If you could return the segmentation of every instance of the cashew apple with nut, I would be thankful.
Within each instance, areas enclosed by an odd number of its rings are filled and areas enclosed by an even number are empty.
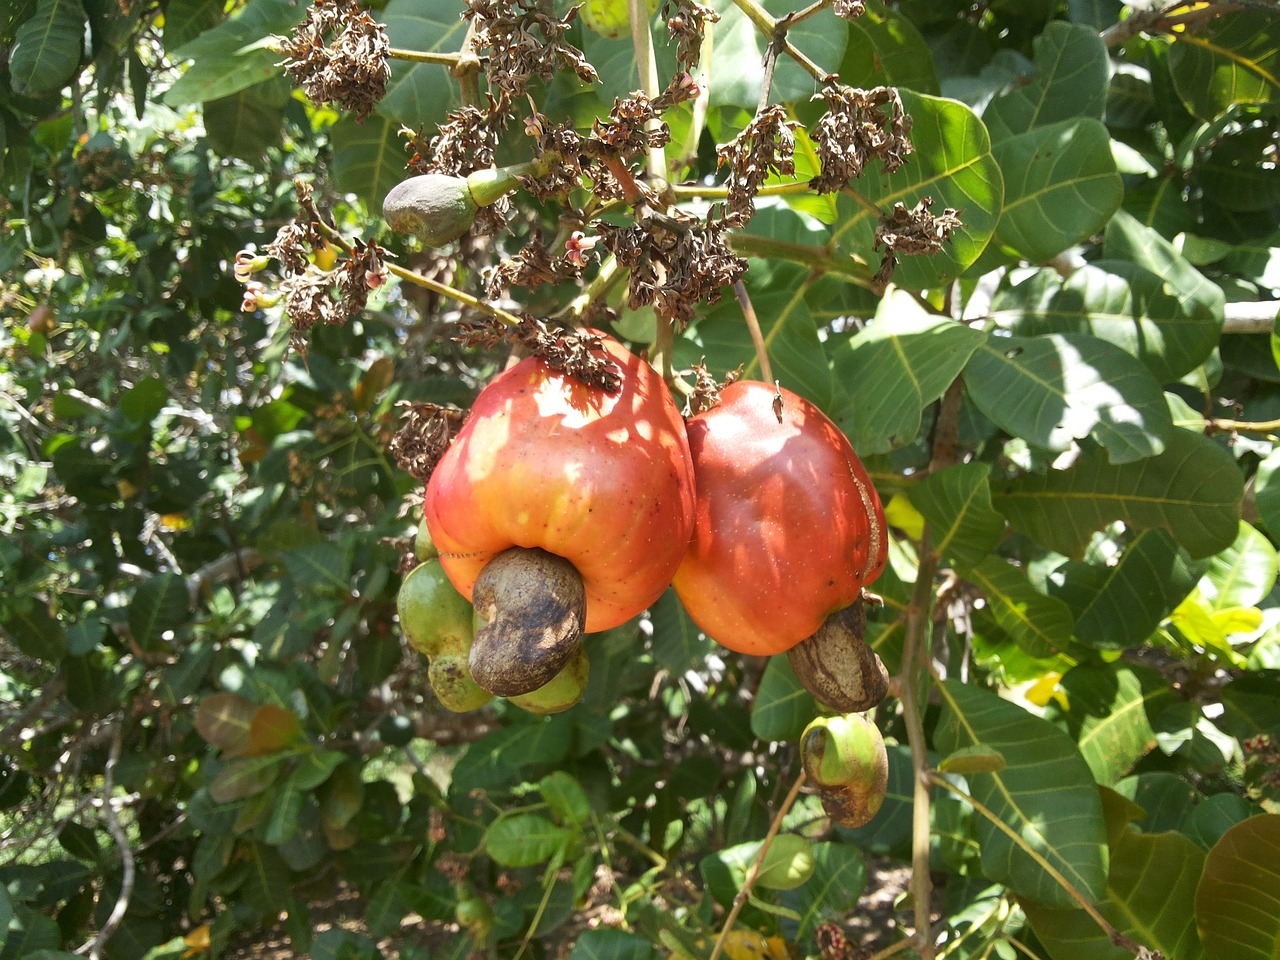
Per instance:
[[[693,536],[673,583],[685,610],[704,632],[731,650],[761,656],[787,651],[818,631],[829,617],[853,604],[883,569],[887,556],[886,526],[880,502],[872,483],[845,436],[814,404],[786,389],[756,381],[736,381],[722,390],[718,404],[690,419],[687,430],[697,484],[697,509]]]
[[[621,378],[615,393],[558,372],[541,359],[528,358],[501,374],[480,393],[467,420],[433,472],[425,493],[425,517],[443,568],[460,592],[473,601],[486,624],[477,631],[469,659],[478,684],[496,695],[511,697],[533,692],[551,681],[575,657],[583,633],[614,628],[644,610],[663,593],[682,558],[694,523],[694,479],[683,421],[665,385],[652,368],[612,339],[600,335],[600,347]]]

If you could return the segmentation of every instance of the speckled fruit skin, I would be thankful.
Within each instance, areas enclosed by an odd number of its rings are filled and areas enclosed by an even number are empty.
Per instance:
[[[694,479],[682,419],[667,389],[653,369],[614,340],[605,337],[604,347],[620,372],[623,386],[613,395],[556,372],[540,359],[527,358],[499,376],[480,393],[467,421],[432,474],[425,495],[425,517],[445,571],[459,591],[470,599],[476,577],[494,555],[512,546],[537,547],[568,559],[582,576],[587,596],[586,632],[597,632],[622,624],[661,596],[681,560],[693,525]]]
[[[782,423],[774,413],[775,386],[756,381],[738,381],[723,389],[719,404],[689,421],[687,428],[698,488],[696,526],[685,558],[674,577],[674,587],[685,609],[703,631],[730,650],[761,656],[784,652],[818,630],[827,616],[852,604],[883,569],[888,552],[882,507],[869,477],[842,432],[814,404],[782,388]]]

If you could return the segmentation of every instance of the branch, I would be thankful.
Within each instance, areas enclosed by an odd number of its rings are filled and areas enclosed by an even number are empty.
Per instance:
[[[104,767],[103,781],[103,810],[108,828],[119,850],[122,860],[122,876],[120,890],[110,915],[99,931],[89,950],[89,960],[101,960],[103,947],[119,926],[127,911],[133,891],[136,877],[136,865],[129,839],[121,825],[111,802],[114,785],[114,771],[120,757],[123,737],[123,721],[114,727],[108,759]]]
[[[774,383],[774,379],[759,321],[743,281],[740,279],[734,282],[734,291],[743,312],[760,367],[761,377],[766,383]]]

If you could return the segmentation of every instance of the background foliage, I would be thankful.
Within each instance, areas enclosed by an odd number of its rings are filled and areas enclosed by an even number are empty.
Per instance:
[[[290,88],[274,45],[306,12],[285,0],[16,0],[0,16],[0,312],[0,958],[228,956],[272,930],[315,958],[496,954],[708,957],[798,768],[795,740],[818,709],[781,659],[749,662],[706,641],[668,594],[643,618],[590,640],[591,684],[581,705],[550,719],[499,706],[459,718],[440,709],[395,624],[395,595],[416,524],[414,482],[386,454],[401,400],[466,403],[505,358],[452,342],[459,304],[411,282],[388,283],[349,324],[314,328],[299,351],[279,305],[245,311],[232,269],[238,250],[262,250],[297,211],[293,180],[303,179],[346,237],[380,237],[405,269],[478,293],[480,267],[557,228],[554,209],[517,192],[509,229],[437,255],[383,233],[379,199],[406,174],[403,126],[430,134],[461,94],[445,65],[397,60],[385,98],[363,123]],[[722,945],[731,954],[844,956],[830,923],[852,932],[870,872],[914,863],[911,899],[872,915],[868,943],[921,956],[1107,958],[1131,955],[1123,937],[1179,960],[1274,957],[1279,939],[1280,600],[1274,590],[1280,537],[1280,375],[1274,329],[1280,285],[1280,20],[1274,5],[872,1],[858,20],[817,10],[786,32],[792,45],[849,85],[895,84],[913,121],[910,162],[892,174],[875,162],[849,189],[827,197],[780,187],[730,243],[751,261],[746,281],[776,378],[822,406],[851,437],[887,503],[896,538],[868,633],[902,693],[874,714],[891,745],[890,798],[867,828],[830,828],[815,798],[802,795],[782,820],[782,841]],[[716,155],[758,107],[768,24],[800,5],[725,2],[697,101],[671,110],[670,172],[688,206],[715,195]],[[640,83],[634,46],[573,24],[569,37],[600,70],[596,86],[563,74],[533,90],[542,113],[584,129]],[[959,211],[963,226],[936,256],[902,258],[888,290],[874,280],[876,211],[925,198]],[[734,297],[725,297],[677,336],[674,365],[762,373]],[[463,47],[462,5],[393,0],[375,11],[397,49],[452,55]],[[797,121],[797,180],[814,175],[815,80],[784,54],[770,94]],[[629,310],[615,289],[616,332],[642,347],[656,336],[652,310]],[[579,292],[567,283],[524,293],[520,307],[549,315]],[[652,22],[663,83],[673,66],[661,13]],[[336,898],[360,924],[330,927]]]

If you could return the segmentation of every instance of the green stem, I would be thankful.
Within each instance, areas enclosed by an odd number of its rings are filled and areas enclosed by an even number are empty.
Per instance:
[[[387,52],[387,56],[391,59],[401,60],[409,62],[435,64],[452,68],[457,66],[463,57],[460,53],[443,53],[397,48],[390,48]]]
[[[615,256],[610,255],[601,264],[594,278],[557,315],[576,321],[581,321],[593,303],[603,300],[625,275],[625,271],[620,269]]]
[[[877,290],[876,285],[870,280],[870,269],[866,264],[850,255],[840,255],[826,249],[754,234],[735,232],[729,234],[729,244],[732,250],[739,255],[764,259],[779,259],[804,265],[819,273],[832,273],[868,290]]]
[[[832,76],[786,39],[786,33],[792,19],[786,16],[780,20],[774,18],[755,0],[733,0],[739,9],[771,43],[775,43],[819,83],[826,83]]]
[[[832,0],[815,0],[817,1],[787,17],[788,26],[794,26],[830,6]]]
[[[395,264],[387,262],[386,266],[387,270],[402,280],[417,285],[476,310],[509,326],[514,326],[524,321],[520,317],[463,291],[431,279],[421,274]]]
[[[632,38],[638,67],[641,90],[651,100],[659,94],[659,80],[651,30],[647,0],[628,0],[628,6]],[[658,180],[665,179],[667,174],[665,148],[653,147],[648,150],[647,171],[651,179]],[[647,124],[647,129],[654,130],[661,124],[656,117]]]
[[[753,343],[763,380],[770,384],[775,383],[761,327],[758,318],[744,282],[740,279],[734,282],[734,291],[744,315],[747,327]]]

